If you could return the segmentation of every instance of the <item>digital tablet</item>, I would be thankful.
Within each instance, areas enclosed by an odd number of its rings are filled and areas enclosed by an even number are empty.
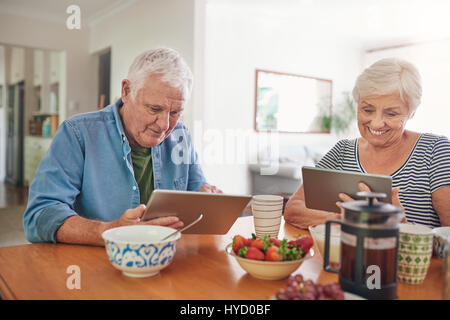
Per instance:
[[[382,193],[386,193],[386,198],[379,200],[384,202],[391,203],[392,199],[392,179],[390,176],[374,174],[369,174],[353,172],[326,169],[304,166],[302,169],[303,183],[305,199],[305,203],[307,208],[340,213],[340,209],[336,205],[336,201],[342,201],[338,198],[339,193],[344,193],[356,200],[361,200],[355,194],[360,191],[358,187],[358,182],[364,182],[370,188],[372,192]]]
[[[184,234],[226,234],[239,216],[241,215],[253,197],[249,195],[236,195],[213,193],[166,190],[158,189],[153,191],[147,205],[143,215],[143,221],[166,216],[177,216],[186,225],[197,219],[200,214],[204,214],[202,220],[187,230],[183,231]]]

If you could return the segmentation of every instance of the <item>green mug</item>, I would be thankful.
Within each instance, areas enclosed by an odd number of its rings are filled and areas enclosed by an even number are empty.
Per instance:
[[[421,284],[425,278],[430,264],[430,260],[432,256],[433,248],[433,238],[432,229],[423,225],[411,224],[401,224],[400,227],[399,240],[398,255],[397,276],[399,281],[410,284]]]

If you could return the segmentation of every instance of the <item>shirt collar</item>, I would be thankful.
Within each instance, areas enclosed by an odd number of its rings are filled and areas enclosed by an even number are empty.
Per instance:
[[[124,130],[121,117],[120,118],[119,109],[124,105],[120,97],[115,103],[113,107],[113,112],[116,123],[117,129],[122,140],[125,141],[127,140]]]

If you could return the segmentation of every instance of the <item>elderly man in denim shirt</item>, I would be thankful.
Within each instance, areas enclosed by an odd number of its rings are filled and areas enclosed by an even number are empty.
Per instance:
[[[76,115],[67,120],[59,127],[49,150],[39,166],[30,188],[28,206],[23,219],[26,238],[32,242],[58,242],[99,245],[103,245],[102,232],[113,227],[134,224],[154,224],[179,228],[184,224],[176,217],[166,217],[144,222],[140,220],[147,200],[153,189],[170,189],[209,192],[222,192],[214,186],[207,184],[196,155],[188,130],[179,120],[192,88],[192,73],[180,55],[172,49],[159,48],[144,52],[136,58],[130,68],[127,79],[122,81],[121,99],[100,111]]]

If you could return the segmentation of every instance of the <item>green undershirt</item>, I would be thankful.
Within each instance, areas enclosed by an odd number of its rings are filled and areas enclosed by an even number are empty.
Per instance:
[[[144,148],[131,146],[131,154],[135,178],[138,185],[139,190],[140,194],[140,203],[146,204],[154,188],[153,183],[153,173],[151,152],[151,148]]]

